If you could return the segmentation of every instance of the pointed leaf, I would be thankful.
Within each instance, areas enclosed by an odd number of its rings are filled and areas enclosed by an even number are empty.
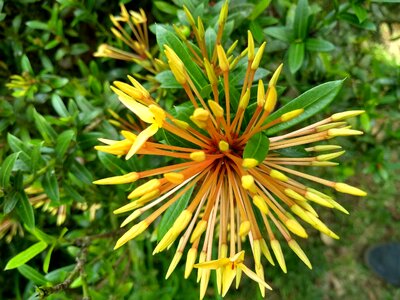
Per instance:
[[[294,110],[302,108],[304,109],[304,112],[297,117],[287,122],[282,123],[272,127],[266,130],[265,133],[269,136],[274,134],[280,131],[291,127],[296,124],[305,120],[314,115],[326,107],[330,103],[332,102],[340,90],[343,84],[344,80],[339,80],[335,81],[332,81],[322,84],[307,91],[278,110],[272,114],[267,118],[266,123],[270,122],[276,119],[285,113]]]
[[[252,136],[247,143],[244,149],[243,156],[243,158],[251,158],[255,159],[259,162],[263,162],[266,157],[269,149],[269,139],[261,132],[259,132]]]
[[[44,241],[40,241],[31,246],[25,250],[21,252],[12,258],[7,264],[4,270],[8,270],[16,268],[24,264],[30,260],[34,257],[42,252],[46,249],[47,245]]]
[[[56,155],[57,159],[62,159],[67,151],[70,144],[75,135],[75,132],[72,130],[67,130],[65,131],[57,137],[56,145],[55,150]]]
[[[52,201],[59,202],[59,188],[57,179],[54,170],[49,170],[51,171],[46,172],[42,178],[42,179],[41,183],[44,190],[47,195]]]
[[[302,40],[306,37],[308,28],[308,18],[309,14],[308,5],[308,1],[306,0],[299,0],[296,8],[294,21],[293,26],[293,28],[295,32],[295,37]]]
[[[15,208],[18,214],[20,219],[26,226],[30,228],[34,228],[35,226],[35,221],[34,212],[33,208],[28,199],[24,191],[22,191],[18,194],[20,194],[20,199],[17,204]]]
[[[327,41],[322,39],[317,39],[311,38],[306,40],[306,44],[305,45],[307,50],[310,51],[323,52],[327,52],[331,51],[335,49],[335,46],[331,43]]]
[[[9,155],[3,162],[0,169],[0,188],[5,188],[9,186],[10,182],[10,178],[13,167],[20,153],[21,152],[17,152]]]
[[[290,45],[288,52],[288,62],[290,71],[292,74],[296,72],[300,69],[302,65],[304,60],[305,48],[305,44],[303,43],[295,43]]]
[[[35,269],[29,266],[29,265],[24,264],[18,267],[18,271],[26,278],[34,283],[34,284],[42,286],[42,285],[46,285],[48,281],[45,278],[42,274]]]

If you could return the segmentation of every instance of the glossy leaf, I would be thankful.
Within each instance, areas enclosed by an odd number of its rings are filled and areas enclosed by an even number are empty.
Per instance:
[[[39,285],[46,285],[47,283],[47,281],[43,275],[35,269],[28,265],[24,264],[18,267],[18,271],[26,278],[34,283],[34,284]]]
[[[247,143],[244,149],[243,156],[243,158],[253,158],[257,160],[259,162],[263,162],[266,157],[269,150],[269,145],[270,143],[268,138],[261,132],[259,132],[252,136]]]
[[[270,4],[271,2],[271,0],[260,0],[254,7],[252,12],[250,16],[249,17],[250,20],[254,20],[261,14],[265,11]]]
[[[185,66],[186,70],[196,86],[200,90],[208,84],[203,74],[199,68],[193,61],[192,57],[188,52],[187,48],[173,32],[172,30],[168,30],[165,26],[160,25],[156,25],[156,32],[157,42],[160,48],[160,49],[164,49],[164,45],[167,45],[173,49],[178,56],[182,61]]]
[[[44,190],[48,197],[53,201],[57,202],[60,200],[59,197],[59,188],[57,178],[55,172],[54,174],[54,170],[49,170],[51,171],[46,172],[42,178],[41,183]]]
[[[44,241],[39,241],[25,250],[21,252],[12,258],[7,264],[4,270],[8,270],[16,268],[26,263],[34,257],[44,251],[47,247],[47,243],[43,242]]]
[[[24,191],[22,191],[18,194],[20,194],[20,198],[15,208],[18,214],[20,219],[26,226],[30,228],[34,228],[35,226],[35,221],[34,212],[33,208],[28,199]]]
[[[39,114],[35,109],[34,111],[33,116],[35,123],[37,129],[42,136],[45,141],[45,142],[50,144],[54,143],[57,137],[57,135],[53,128],[51,126],[43,116]]]
[[[308,17],[309,13],[308,8],[308,1],[306,0],[299,0],[297,5],[296,8],[294,22],[293,24],[293,28],[295,32],[295,38],[299,39],[304,40],[307,35],[308,27]]]
[[[264,28],[264,33],[272,37],[281,41],[289,43],[291,41],[292,37],[292,32],[287,27],[281,26],[276,26],[274,27],[269,27],[265,29]]]
[[[290,71],[292,74],[296,72],[300,69],[302,65],[304,60],[305,48],[305,44],[303,43],[295,43],[290,45],[288,53],[288,62]]]
[[[161,240],[162,238],[166,233],[172,226],[175,221],[178,217],[181,212],[185,209],[191,196],[193,192],[194,186],[187,191],[173,204],[166,210],[158,226],[157,236],[158,240]]]
[[[75,132],[72,130],[66,130],[57,137],[55,151],[57,160],[58,159],[62,159],[67,151],[69,146],[75,135]]]
[[[282,123],[272,127],[266,130],[265,133],[268,135],[272,135],[280,131],[291,127],[296,124],[305,120],[314,115],[323,109],[334,100],[336,96],[340,90],[343,84],[344,80],[339,80],[335,81],[332,81],[322,84],[307,91],[288,103],[284,106],[273,113],[267,118],[266,122],[270,122],[278,118],[283,114],[293,110],[303,108],[304,112],[297,117],[287,122]]]
[[[335,48],[335,46],[331,43],[328,41],[322,39],[318,39],[310,38],[311,39],[307,39],[306,42],[305,46],[308,51],[324,52],[328,52],[334,50]]]
[[[1,165],[0,172],[0,188],[5,188],[9,186],[11,173],[15,163],[20,153],[21,152],[17,152],[11,154],[5,159]]]

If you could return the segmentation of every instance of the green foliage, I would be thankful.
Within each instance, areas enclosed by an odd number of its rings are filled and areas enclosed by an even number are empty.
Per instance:
[[[44,288],[55,287],[73,274],[72,289],[51,295],[48,299],[69,299],[89,296],[93,299],[190,299],[198,296],[194,278],[182,281],[184,265],[167,281],[163,280],[171,257],[150,256],[151,243],[158,237],[149,235],[129,243],[125,249],[113,251],[113,243],[120,234],[119,221],[112,211],[126,203],[125,193],[128,185],[98,187],[92,184],[92,180],[118,174],[160,166],[162,160],[158,158],[133,158],[127,162],[93,149],[102,136],[120,140],[120,130],[109,109],[130,122],[109,87],[113,80],[127,81],[126,75],[136,73],[146,79],[148,74],[142,66],[92,57],[96,49],[103,42],[123,49],[110,32],[109,14],[119,14],[118,2],[58,0],[60,1],[0,1],[1,56],[0,61],[0,225],[1,269],[5,270],[0,279],[0,298],[24,299],[41,293],[39,286]],[[261,64],[264,68],[255,78],[268,78],[269,72],[283,61],[285,68],[278,83],[281,107],[268,118],[274,119],[291,110],[306,106],[306,112],[293,120],[268,129],[268,135],[295,125],[302,121],[310,122],[328,116],[328,111],[319,112],[330,103],[329,113],[358,107],[367,111],[358,124],[367,133],[356,143],[350,142],[346,145],[349,155],[344,158],[346,165],[332,171],[332,178],[343,180],[355,175],[355,181],[368,188],[371,196],[362,203],[350,202],[350,198],[342,199],[352,212],[352,218],[341,218],[331,226],[342,234],[342,245],[320,240],[318,235],[310,236],[310,243],[302,245],[311,258],[314,268],[313,272],[305,271],[298,261],[288,255],[289,276],[284,278],[275,268],[268,266],[267,279],[274,282],[274,297],[285,299],[317,299],[321,297],[355,299],[368,298],[364,286],[369,285],[378,299],[399,298],[398,290],[383,284],[368,273],[358,258],[365,247],[372,243],[399,238],[398,185],[395,180],[400,168],[398,153],[399,143],[399,53],[390,54],[387,44],[398,41],[397,7],[389,1],[283,1],[248,1],[231,1],[230,12],[221,43],[228,46],[238,39],[237,49],[243,49],[247,43],[246,32],[249,27],[257,43],[268,40],[267,49]],[[206,80],[169,24],[176,24],[187,30],[189,24],[181,5],[186,5],[196,19],[201,17],[206,28],[205,38],[211,40],[216,35],[218,14],[224,1],[188,0],[125,2],[129,9],[145,8],[150,24],[156,23],[150,36],[151,51],[162,60],[165,43],[176,49],[203,97],[208,97],[211,92]],[[171,72],[164,69],[145,83],[158,97],[161,104],[170,107],[173,115],[188,122],[190,113],[185,105],[186,99]],[[161,218],[157,236],[162,236],[186,205],[190,195],[185,195]],[[260,159],[268,153],[267,138],[260,133],[243,155]],[[258,291],[242,285],[237,293],[228,294],[229,299],[258,296]],[[240,62],[230,81],[232,85],[239,85],[247,66]],[[179,137],[166,133],[164,138],[172,144],[180,145]],[[77,258],[84,266],[74,273]],[[232,95],[232,105],[237,105],[239,95]],[[208,297],[214,297],[217,293],[211,288]],[[312,89],[319,82],[328,82]],[[327,219],[331,219],[333,213],[326,214]],[[297,156],[295,148],[291,155]]]

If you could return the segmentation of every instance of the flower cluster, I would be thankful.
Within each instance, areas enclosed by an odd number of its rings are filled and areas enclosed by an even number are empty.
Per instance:
[[[265,281],[262,256],[272,265],[276,262],[286,274],[286,266],[280,243],[285,240],[296,255],[311,269],[310,261],[293,237],[307,238],[307,231],[294,215],[306,224],[333,238],[339,238],[319,217],[313,205],[320,205],[347,213],[346,209],[331,197],[313,188],[311,184],[317,183],[340,192],[360,196],[367,195],[364,191],[344,183],[327,180],[296,170],[291,166],[333,166],[337,164],[331,161],[344,153],[340,146],[325,143],[338,136],[359,135],[363,132],[351,129],[346,120],[364,112],[360,110],[337,113],[323,120],[299,129],[279,135],[267,135],[268,130],[297,120],[308,111],[300,108],[273,113],[277,103],[278,95],[276,88],[282,65],[277,68],[267,84],[260,80],[254,83],[255,74],[261,61],[266,43],[255,49],[252,35],[249,31],[247,49],[239,54],[233,55],[237,42],[226,51],[220,43],[228,11],[228,4],[224,3],[220,14],[214,47],[210,52],[204,37],[204,27],[200,18],[195,22],[189,11],[185,10],[198,45],[198,49],[183,40],[194,62],[211,87],[209,96],[205,97],[188,67],[177,54],[178,50],[168,45],[164,46],[165,57],[175,79],[182,87],[192,106],[192,113],[187,119],[180,119],[162,108],[142,85],[132,77],[128,77],[131,83],[115,82],[112,88],[121,102],[141,120],[150,125],[141,132],[122,131],[123,140],[100,139],[105,145],[95,147],[101,151],[131,159],[135,155],[167,156],[176,159],[176,163],[154,169],[96,180],[95,184],[129,184],[142,180],[128,195],[129,202],[113,213],[118,214],[130,213],[123,222],[122,227],[140,218],[147,212],[151,212],[130,228],[117,242],[115,250],[142,233],[169,208],[186,197],[189,201],[154,249],[154,254],[164,251],[178,240],[177,250],[165,277],[169,277],[183,256],[186,256],[185,279],[189,276],[194,268],[198,269],[197,278],[200,283],[200,299],[204,297],[212,270],[216,271],[218,292],[224,297],[235,278],[237,286],[243,273],[258,283],[263,296],[270,287]],[[232,75],[238,64],[245,60],[247,65],[240,89],[232,83]],[[254,262],[254,271],[244,264],[245,258],[244,244],[249,242]],[[156,141],[155,134],[161,130],[185,143],[173,144],[168,140]],[[296,146],[301,147],[303,155],[289,156],[283,150]]]

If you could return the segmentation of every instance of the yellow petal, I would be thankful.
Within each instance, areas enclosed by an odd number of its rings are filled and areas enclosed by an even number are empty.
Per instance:
[[[259,278],[257,274],[252,271],[242,263],[241,263],[237,265],[237,268],[240,268],[248,277],[254,281],[255,281],[260,284],[266,288],[270,290],[272,290],[272,287],[271,287],[264,281],[260,278]]]
[[[236,269],[233,263],[227,265],[223,268],[222,279],[222,297],[224,297],[228,291],[236,275]]]
[[[283,255],[281,247],[278,240],[274,239],[275,240],[271,240],[271,247],[277,260],[279,265],[284,273],[287,273],[286,263],[285,262],[284,255]]]
[[[141,132],[140,132],[135,141],[132,145],[127,155],[126,156],[126,160],[130,159],[143,145],[145,142],[157,132],[159,128],[156,124],[152,124],[147,128]]]
[[[208,269],[217,269],[223,267],[231,262],[229,258],[222,258],[220,259],[207,261],[200,263],[195,264],[194,266],[195,268]]]

